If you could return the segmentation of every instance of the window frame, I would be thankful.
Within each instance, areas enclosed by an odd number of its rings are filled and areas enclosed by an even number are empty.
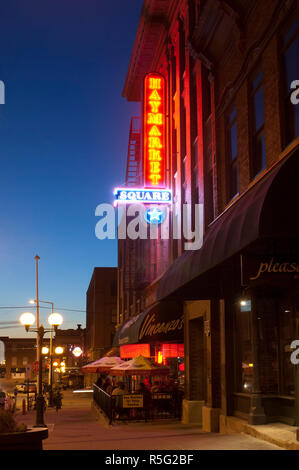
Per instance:
[[[267,163],[267,157],[265,137],[265,106],[264,83],[264,76],[263,71],[261,65],[255,69],[254,73],[250,76],[249,83],[249,111],[250,145],[250,178],[251,180],[255,179],[258,175],[266,169]],[[263,96],[263,123],[257,130],[256,125],[256,113],[255,98],[257,94],[262,88]],[[262,154],[259,156],[260,162],[259,168],[257,168],[257,153],[258,143],[260,143],[262,139],[264,140],[265,152],[264,159]],[[261,74],[261,78],[255,86],[254,83]]]
[[[225,137],[226,173],[226,182],[227,180],[226,189],[226,198],[228,203],[233,199],[239,194],[239,173],[238,150],[238,133],[237,110],[235,103],[228,110],[225,117]],[[236,143],[237,147],[237,151],[236,155],[234,159],[232,157],[231,134],[232,129],[234,125],[236,125],[237,139]],[[233,195],[232,186],[232,176],[234,167],[236,167],[237,177],[236,186],[236,190]],[[231,116],[235,111],[235,115],[232,119]]]
[[[281,30],[278,43],[279,45],[279,55],[281,64],[280,69],[280,76],[281,90],[280,97],[282,113],[282,124],[281,128],[283,149],[287,146],[296,138],[294,124],[295,126],[294,117],[294,113],[292,117],[293,121],[292,123],[293,129],[293,134],[290,138],[291,131],[290,130],[290,116],[289,111],[293,106],[290,100],[290,97],[294,90],[290,90],[290,84],[287,83],[287,67],[286,54],[287,52],[299,36],[299,21],[297,17],[294,17],[295,11],[293,10],[292,14],[287,20]],[[297,29],[290,37],[286,43],[285,39],[290,32],[297,21]],[[299,79],[299,76],[294,78],[294,80]]]

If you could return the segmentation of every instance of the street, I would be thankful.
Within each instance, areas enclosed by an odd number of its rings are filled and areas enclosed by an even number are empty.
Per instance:
[[[244,434],[224,435],[213,433],[203,433],[199,427],[183,425],[177,422],[153,423],[127,423],[108,425],[102,417],[98,417],[91,409],[92,395],[87,397],[68,390],[63,392],[63,407],[58,413],[53,409],[46,408],[45,421],[49,430],[49,437],[43,443],[44,450],[167,450],[282,450],[276,446]],[[16,418],[18,422],[23,422],[30,426],[35,423],[35,412],[31,410],[30,414],[23,415],[21,405],[22,400],[26,394],[18,394],[18,408]]]

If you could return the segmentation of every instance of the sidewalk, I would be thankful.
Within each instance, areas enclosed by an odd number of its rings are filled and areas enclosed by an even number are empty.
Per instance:
[[[48,450],[184,450],[281,450],[278,446],[255,438],[255,437],[240,433],[227,435],[208,433],[203,432],[198,426],[188,426],[177,422],[135,423],[125,423],[109,425],[104,417],[92,411],[92,396],[77,396],[70,391],[64,391],[63,407],[58,413],[53,409],[48,408],[45,413],[45,422],[48,426],[49,436],[43,443],[43,449]],[[23,415],[20,409],[15,417],[19,422],[23,422],[30,426],[35,423],[35,411]]]
[[[225,417],[225,433],[233,434],[242,432],[257,438],[276,445],[286,450],[299,450],[299,442],[296,435],[297,431],[297,426],[290,426],[286,424],[277,422],[263,425],[250,425],[244,420],[234,417]]]

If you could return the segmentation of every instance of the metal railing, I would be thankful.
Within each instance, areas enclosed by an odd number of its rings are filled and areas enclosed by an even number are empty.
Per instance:
[[[99,407],[106,415],[109,420],[110,425],[112,423],[113,415],[113,398],[103,390],[95,384],[93,384],[93,397],[94,401]]]
[[[143,407],[123,407],[123,396],[111,396],[94,384],[93,387],[94,396],[94,401],[98,406],[106,415],[110,424],[115,420],[124,420],[128,421],[143,420],[145,421],[159,419],[181,419],[182,401],[182,394],[175,392],[161,392],[148,394],[143,400]],[[129,393],[124,396],[134,396],[134,393]]]

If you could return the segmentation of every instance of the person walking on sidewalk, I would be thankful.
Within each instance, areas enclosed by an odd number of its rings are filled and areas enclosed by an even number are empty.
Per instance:
[[[59,389],[60,388],[56,388],[55,390],[54,388],[53,399],[53,404],[56,409],[57,414],[58,412],[58,410],[61,409],[62,405],[62,400],[63,396]]]

